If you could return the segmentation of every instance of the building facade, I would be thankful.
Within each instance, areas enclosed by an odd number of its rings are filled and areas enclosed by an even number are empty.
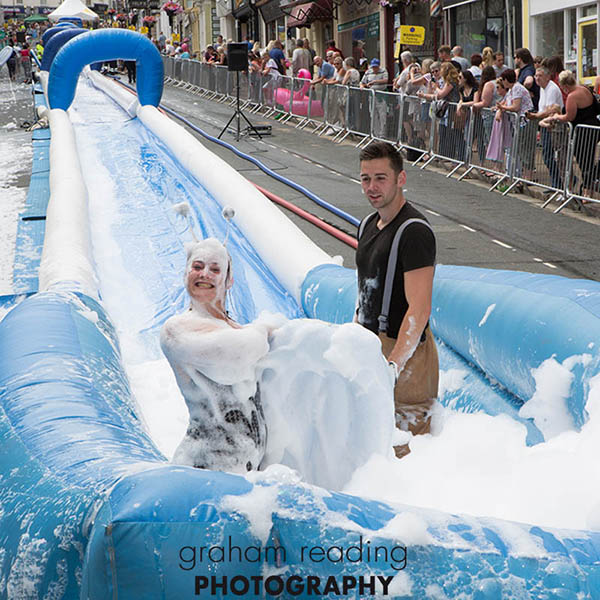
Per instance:
[[[598,73],[598,41],[599,37],[598,18],[598,3],[583,2],[574,0],[523,0],[523,20],[528,24],[524,36],[524,40],[534,55],[550,56],[557,55],[562,57],[566,68],[575,72],[579,80],[592,85]]]
[[[467,59],[474,53],[481,53],[484,47],[491,47],[494,52],[503,51],[507,64],[511,64],[514,50],[522,46],[522,19],[521,0],[444,0],[444,15],[447,43],[452,46],[457,44],[462,46],[464,55]]]

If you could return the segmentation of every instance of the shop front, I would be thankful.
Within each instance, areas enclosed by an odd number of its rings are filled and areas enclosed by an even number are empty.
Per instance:
[[[286,38],[286,27],[285,20],[286,16],[281,9],[279,0],[258,0],[256,4],[259,11],[265,24],[266,39],[265,44],[273,40],[279,40],[285,48]]]
[[[573,2],[566,2],[530,0],[529,5],[530,40],[532,51],[535,55],[548,56],[558,55],[562,58],[566,68],[576,73],[579,80],[587,84],[593,84],[598,72],[598,3],[577,4]]]
[[[521,5],[520,0],[456,0],[445,0],[443,6],[446,19],[449,25],[450,35],[449,45],[460,45],[463,49],[463,55],[467,58],[476,53],[481,53],[484,47],[491,47],[494,52],[502,51],[506,57],[511,59],[515,49],[521,46]]]
[[[443,38],[443,22],[441,18],[432,18],[430,15],[430,0],[420,1],[398,2],[391,5],[394,27],[394,58],[398,59],[400,53],[407,50],[420,60],[434,57],[438,47],[444,43]],[[425,32],[424,40],[423,44],[419,45],[400,44],[398,41],[400,39],[399,30],[402,25],[423,27]]]
[[[256,8],[254,4],[251,0],[233,0],[233,7],[232,12],[236,22],[236,35],[237,41],[242,41],[246,39],[246,37],[253,40],[258,39],[257,22],[258,18]]]
[[[347,3],[340,5],[338,9],[337,44],[345,56],[353,56],[357,68],[366,68],[367,63],[374,58],[385,61],[381,41],[382,35],[380,7],[379,3],[373,2],[369,4]]]

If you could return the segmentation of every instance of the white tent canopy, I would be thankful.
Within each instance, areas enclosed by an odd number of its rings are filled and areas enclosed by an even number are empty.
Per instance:
[[[92,21],[99,18],[98,15],[79,0],[64,0],[61,5],[49,14],[48,17],[51,21],[57,21],[63,17],[76,17],[86,21]]]

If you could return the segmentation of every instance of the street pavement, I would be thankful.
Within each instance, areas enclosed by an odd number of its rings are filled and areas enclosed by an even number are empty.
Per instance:
[[[599,280],[600,276],[600,255],[599,244],[600,206],[593,206],[590,217],[568,207],[555,216],[549,207],[542,210],[540,201],[524,195],[507,195],[488,191],[482,184],[471,180],[459,182],[430,167],[424,170],[406,164],[408,179],[405,190],[407,198],[427,216],[436,232],[438,243],[438,263],[518,270]],[[272,135],[264,137],[262,141],[245,136],[237,143],[232,129],[223,135],[223,139],[263,162],[269,168],[305,187],[321,198],[360,219],[371,212],[358,180],[358,152],[353,143],[334,144],[327,136],[319,136],[259,115],[248,115],[252,124],[272,124]],[[354,235],[357,228],[313,202],[297,191],[265,174],[252,164],[236,156],[228,150],[195,134],[206,145],[251,181]],[[162,102],[211,135],[218,136],[234,110],[234,106],[203,99],[195,94],[167,85],[164,90]],[[25,85],[9,86],[5,73],[1,73],[0,87],[4,93],[0,135],[13,138],[15,143],[30,143],[31,135],[18,127],[24,121],[33,119],[31,88]],[[342,255],[346,267],[355,267],[353,249],[291,213],[286,214],[330,255]],[[29,162],[11,177],[11,186],[27,188],[31,166]]]
[[[516,270],[599,280],[600,276],[600,213],[593,206],[589,216],[568,207],[559,214],[553,214],[552,207],[541,208],[542,201],[523,194],[502,196],[499,192],[488,192],[481,182],[470,180],[459,181],[432,167],[422,170],[407,163],[406,197],[426,215],[435,230],[438,242],[438,263]],[[272,134],[259,140],[244,135],[237,143],[234,128],[223,134],[222,139],[258,159],[271,169],[305,187],[321,198],[360,219],[372,211],[360,188],[358,154],[353,142],[334,143],[326,136],[319,136],[259,115],[247,115],[252,124],[272,124]],[[217,137],[234,111],[234,106],[200,98],[198,95],[167,84],[163,93],[163,105],[177,112],[210,135]],[[356,228],[316,204],[297,191],[265,174],[251,163],[238,157],[228,150],[195,134],[208,147],[251,181],[306,210],[315,214],[353,234]],[[345,266],[354,267],[354,250],[289,212],[289,217],[329,254],[343,256]]]

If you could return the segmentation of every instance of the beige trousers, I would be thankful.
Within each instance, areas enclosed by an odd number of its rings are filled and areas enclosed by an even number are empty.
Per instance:
[[[437,351],[431,330],[427,328],[425,340],[420,343],[400,374],[394,390],[394,395],[396,422],[397,427],[405,431],[409,431],[415,435],[430,433],[431,417],[431,409],[438,394],[439,366]],[[383,354],[387,359],[397,341],[380,332],[379,337],[381,341]],[[410,452],[407,444],[394,447],[397,458],[401,458]]]

